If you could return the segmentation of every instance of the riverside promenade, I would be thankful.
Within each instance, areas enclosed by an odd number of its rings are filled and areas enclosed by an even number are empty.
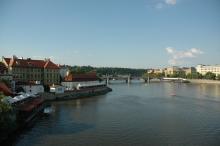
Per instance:
[[[220,81],[218,80],[213,80],[199,79],[188,79],[187,80],[191,82],[189,83],[203,84],[220,84]]]

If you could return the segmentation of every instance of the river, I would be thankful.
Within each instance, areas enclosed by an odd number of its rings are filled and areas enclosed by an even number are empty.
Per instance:
[[[135,83],[128,85],[119,83],[110,85],[113,91],[105,95],[74,100],[55,102],[51,103],[54,111],[51,115],[42,117],[36,120],[35,124],[24,131],[14,141],[12,145],[19,146],[95,146],[129,146],[138,145],[142,146],[146,145],[153,146],[186,146],[220,146],[220,85],[210,84],[191,84],[169,83],[153,83],[147,84],[139,83]]]

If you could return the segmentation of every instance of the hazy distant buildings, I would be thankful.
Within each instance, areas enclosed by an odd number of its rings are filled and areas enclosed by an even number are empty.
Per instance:
[[[182,69],[176,66],[171,66],[173,67],[169,67],[165,68],[164,72],[166,77],[170,75],[179,74],[182,72],[184,72]]]
[[[197,65],[196,67],[196,71],[203,75],[204,75],[208,72],[212,72],[213,73],[217,75],[215,76],[220,75],[220,65]]]
[[[196,69],[193,67],[185,67],[181,68],[177,66],[171,66],[173,67],[169,67],[161,69],[149,69],[148,72],[149,73],[162,74],[166,77],[176,75],[181,75],[179,74],[184,75],[196,73]]]
[[[183,67],[182,69],[185,73],[185,75],[192,74],[197,72],[195,67]]]

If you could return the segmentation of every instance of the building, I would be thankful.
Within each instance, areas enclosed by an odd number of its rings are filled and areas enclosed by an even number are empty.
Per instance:
[[[185,73],[185,75],[190,74],[196,73],[196,68],[194,67],[183,67],[182,69]]]
[[[64,93],[65,89],[65,87],[63,86],[57,85],[54,85],[50,86],[50,92],[55,94],[59,94]]]
[[[7,68],[9,74],[13,75],[14,80],[17,82],[32,82],[39,81],[46,85],[57,84],[61,83],[60,82],[59,68],[58,65],[54,64],[50,59],[40,60],[34,60],[30,58],[24,59],[23,58],[19,59],[15,56],[11,57],[13,58],[8,58],[2,57],[2,61]]]
[[[83,87],[90,87],[88,86],[92,87],[97,86],[104,85],[104,83],[100,83],[100,79],[97,77],[96,72],[88,72],[90,73],[78,74],[69,74],[69,75],[65,77],[64,81],[60,84],[62,84],[62,86],[66,87],[66,90],[70,90],[79,89]]]
[[[220,65],[197,65],[196,67],[196,71],[203,75],[204,75],[208,72],[212,72],[213,73],[217,75],[215,76],[220,75]]]
[[[154,69],[154,73],[159,74],[163,74],[164,72],[164,70],[162,69]]]
[[[148,69],[148,73],[162,74],[164,73],[164,69]]]
[[[20,86],[24,89],[25,93],[34,94],[43,93],[44,92],[44,88],[43,85],[39,84],[30,84],[28,85],[27,83],[26,85],[22,85]]]
[[[71,66],[63,65],[58,66],[60,67],[60,72],[59,70],[61,78],[63,81],[65,77],[69,75],[70,71],[69,69],[70,67]]]
[[[7,74],[8,73],[8,69],[7,68],[3,62],[0,62],[0,74],[2,75],[3,74]]]
[[[165,71],[165,75],[166,77],[170,75],[183,73],[184,71],[180,68],[176,66],[172,66],[172,67],[165,68],[164,73]]]

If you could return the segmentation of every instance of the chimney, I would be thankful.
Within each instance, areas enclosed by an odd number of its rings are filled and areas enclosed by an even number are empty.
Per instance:
[[[13,60],[17,59],[17,56],[15,55],[13,55],[12,59],[13,57]]]

